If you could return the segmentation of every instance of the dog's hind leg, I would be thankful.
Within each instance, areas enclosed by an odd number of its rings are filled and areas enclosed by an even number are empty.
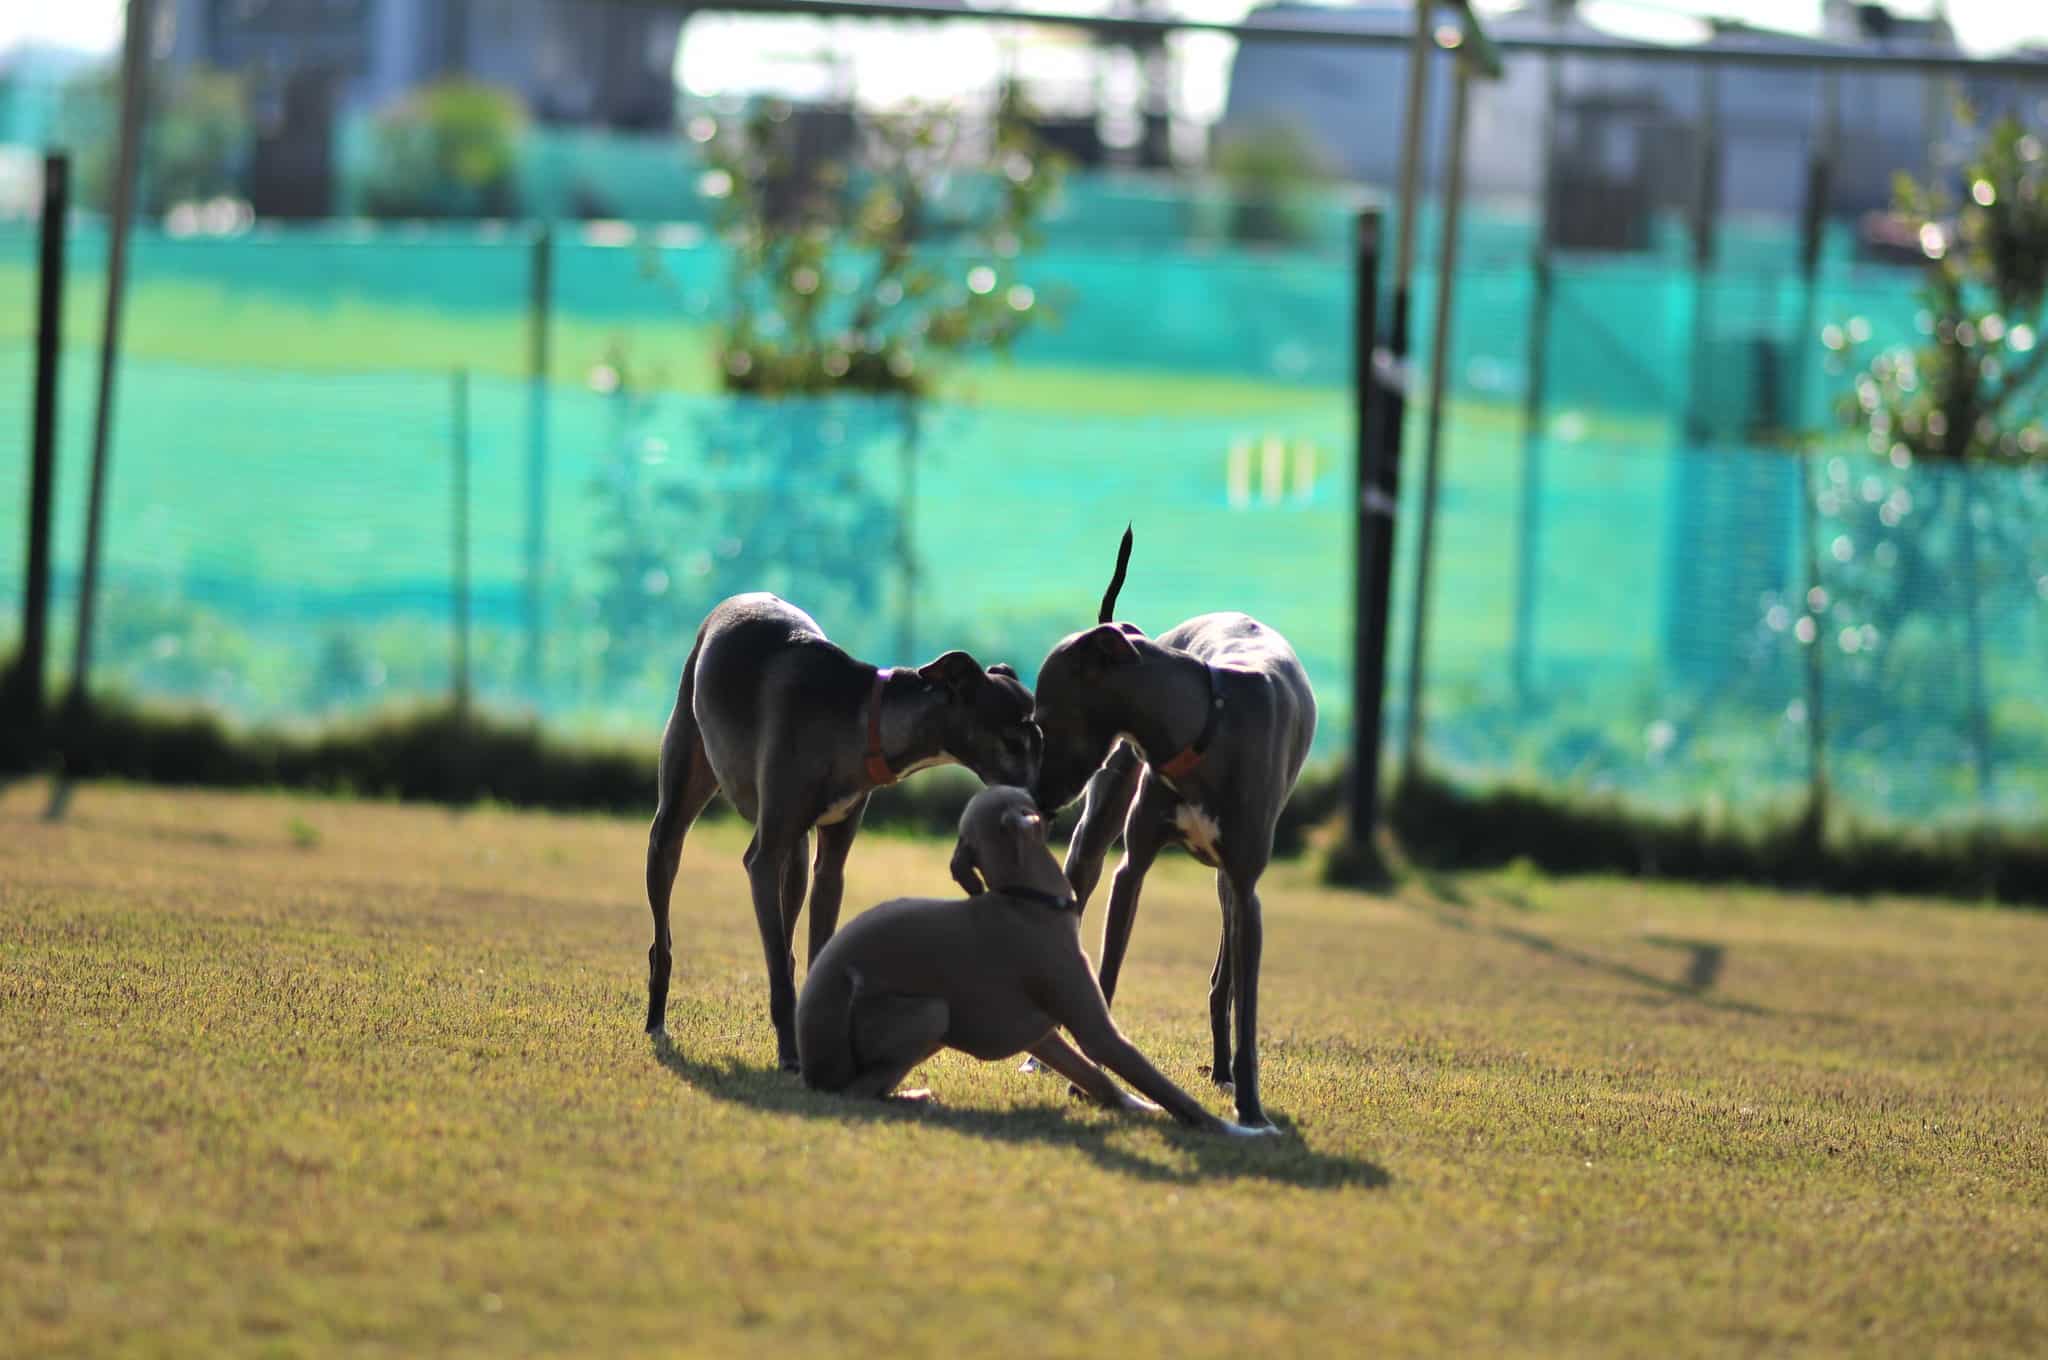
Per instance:
[[[1223,1090],[1232,1090],[1230,1022],[1233,974],[1231,945],[1234,908],[1228,876],[1219,872],[1216,880],[1222,915],[1218,952],[1212,972],[1210,999],[1210,1016],[1212,1035],[1212,1059],[1210,1074],[1212,1081]]]
[[[785,1071],[798,1071],[799,1061],[794,1029],[795,992],[791,946],[796,912],[791,910],[785,925],[784,898],[790,880],[789,865],[793,856],[798,862],[798,875],[802,873],[802,855],[807,834],[802,828],[793,828],[783,819],[772,819],[764,815],[744,856],[757,925],[770,984],[770,1017],[777,1036],[778,1063]],[[764,812],[774,805],[766,795],[762,800]]]
[[[653,942],[649,951],[647,1033],[658,1036],[665,1032],[665,1009],[672,968],[670,917],[671,896],[687,831],[719,788],[707,756],[693,709],[698,648],[693,649],[680,681],[678,697],[663,736],[658,768],[658,806],[650,829],[646,865],[646,889],[653,922]]]
[[[843,1094],[858,1098],[886,1098],[916,1066],[942,1047],[950,1021],[949,1007],[943,998],[892,995],[860,996],[857,991],[852,1010],[852,1041],[859,1074],[843,1088]],[[912,1098],[928,1093],[904,1093]]]
[[[814,966],[820,952],[835,933],[842,905],[845,863],[859,828],[867,801],[864,797],[850,809],[841,821],[817,827],[817,846],[811,891],[808,961]]]

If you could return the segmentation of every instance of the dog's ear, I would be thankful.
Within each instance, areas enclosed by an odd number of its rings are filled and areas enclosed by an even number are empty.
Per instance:
[[[960,700],[971,696],[980,685],[985,683],[987,674],[972,655],[956,650],[947,652],[918,670],[917,674],[923,679],[946,690],[951,699]]]
[[[1141,659],[1132,639],[1132,633],[1115,624],[1103,624],[1089,631],[1082,639],[1083,654],[1091,660],[1103,666],[1131,665],[1138,663]]]
[[[980,877],[976,857],[970,844],[964,839],[957,845],[949,866],[952,877],[969,896],[977,896],[987,890]]]
[[[1018,680],[1017,672],[1008,663],[997,663],[988,667],[986,673],[991,676],[1000,676]]]
[[[1012,836],[1029,833],[1038,833],[1042,839],[1044,818],[1036,811],[1014,810],[1003,815],[1001,824],[1004,831]]]

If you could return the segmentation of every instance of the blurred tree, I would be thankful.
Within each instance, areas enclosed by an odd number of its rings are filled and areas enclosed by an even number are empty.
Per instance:
[[[153,83],[140,186],[140,210],[147,215],[159,216],[178,204],[241,196],[252,130],[246,85],[238,75],[196,67]],[[65,88],[62,118],[66,136],[79,150],[79,195],[86,207],[103,212],[110,206],[118,127],[119,73],[116,67],[97,68]]]
[[[703,189],[719,202],[718,227],[728,251],[728,313],[715,357],[726,400],[698,412],[692,460],[656,480],[652,467],[626,465],[645,439],[644,420],[628,431],[598,493],[621,527],[600,564],[607,634],[623,639],[642,636],[651,617],[669,638],[720,596],[762,588],[790,596],[828,620],[855,647],[876,645],[882,595],[892,568],[904,585],[896,646],[911,647],[909,613],[916,564],[909,529],[922,406],[947,362],[1007,349],[1048,315],[1048,302],[1019,272],[1061,175],[1013,94],[1003,96],[993,119],[978,124],[945,109],[860,117],[766,103],[732,120],[694,119],[690,135],[707,146]],[[835,142],[852,149],[844,159],[823,150]]]
[[[1329,172],[1310,134],[1290,123],[1269,123],[1222,137],[1214,156],[1214,168],[1233,198],[1230,232],[1234,240],[1252,244],[1286,246],[1305,244],[1313,239],[1312,191],[1329,180]]]
[[[1857,376],[1844,414],[1907,458],[1956,462],[1974,459],[2028,460],[2048,456],[2041,434],[2041,378],[2048,355],[2041,308],[2048,289],[2048,169],[2041,140],[2010,118],[1987,132],[1965,169],[1960,200],[1938,184],[1921,185],[1902,173],[1895,181],[1896,214],[1917,237],[1927,261],[1921,328],[1928,338],[1916,347],[1896,347],[1877,354]],[[1824,341],[1837,352],[1854,349],[1857,331],[1830,327]]]
[[[1810,592],[1796,635],[1831,655],[1830,703],[1841,710],[1842,735],[1867,747],[1906,737],[1917,725],[1898,721],[1902,709],[1931,714],[1954,704],[1957,657],[1961,657],[1966,709],[1957,753],[1983,791],[1992,778],[1992,737],[1985,674],[1985,610],[2048,595],[2048,432],[2042,421],[2047,394],[2048,164],[2040,137],[2008,118],[1981,134],[1962,171],[1959,193],[1900,174],[1895,185],[1897,222],[1918,241],[1926,263],[1916,343],[1886,347],[1865,358],[1872,330],[1861,318],[1825,328],[1822,339],[1838,372],[1859,364],[1841,411],[1881,460],[1860,468],[1841,458],[1830,458],[1811,489],[1821,581]],[[2003,475],[1991,467],[2028,465]]]
[[[1059,184],[1061,165],[1038,141],[1017,95],[1005,93],[990,124],[981,128],[946,109],[871,116],[855,124],[856,164],[803,155],[800,117],[785,104],[767,103],[729,124],[692,127],[710,144],[706,190],[720,201],[718,227],[730,251],[730,314],[719,358],[725,390],[773,397],[853,392],[924,396],[941,362],[979,352],[1006,352],[1016,339],[1047,316],[1045,301],[1016,275],[1019,256],[1038,243],[1038,223]]]
[[[525,123],[525,111],[514,92],[469,79],[451,79],[420,88],[378,115],[373,132],[372,161],[364,190],[364,208],[371,216],[391,218],[452,218],[507,217],[517,212],[517,145]]]

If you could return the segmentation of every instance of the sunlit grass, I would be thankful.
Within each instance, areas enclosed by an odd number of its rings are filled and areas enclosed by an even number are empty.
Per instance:
[[[759,955],[738,863],[746,829],[729,821],[692,835],[681,879],[670,1058],[639,1035],[646,940],[639,822],[87,786],[61,826],[41,821],[47,788],[29,782],[0,798],[0,1349],[14,1354],[611,1351],[1080,1354],[1807,1351],[2024,1352],[2042,1335],[2048,1230],[2048,918],[2023,914],[1506,875],[1412,883],[1391,899],[1329,893],[1287,864],[1266,879],[1265,1085],[1285,1139],[1242,1147],[1071,1105],[1056,1083],[945,1055],[914,1075],[945,1101],[931,1112],[857,1106],[804,1092],[772,1064]],[[1168,1072],[1197,1084],[1217,909],[1206,875],[1173,858],[1154,871],[1118,1003],[1121,1019]],[[853,855],[849,903],[948,888],[943,845],[870,834]]]

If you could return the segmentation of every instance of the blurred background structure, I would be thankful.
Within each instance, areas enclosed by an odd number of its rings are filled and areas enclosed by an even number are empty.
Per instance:
[[[602,0],[164,0],[156,33],[113,455],[93,688],[255,721],[300,724],[456,695],[578,735],[653,740],[701,611],[734,589],[776,589],[862,657],[906,663],[955,645],[1031,672],[1054,640],[1089,621],[1125,520],[1138,526],[1125,614],[1154,632],[1203,609],[1244,608],[1288,634],[1325,699],[1318,752],[1334,759],[1350,734],[1354,232],[1395,184],[1404,122],[1408,7],[1110,0],[1107,18],[1316,28],[1328,41],[1054,22],[937,5],[920,18]],[[1472,90],[1425,657],[1408,648],[1420,479],[1404,482],[1386,730],[1404,731],[1402,676],[1420,666],[1420,745],[1434,770],[1674,807],[1794,805],[1818,787],[1866,817],[2048,819],[2048,494],[2034,320],[1984,304],[1985,273],[1940,311],[1929,278],[1967,253],[1924,229],[1966,211],[1997,119],[2048,136],[2048,18],[2009,4],[1763,6],[1794,34],[1737,23],[1708,4],[1537,3],[1489,18],[1506,74]],[[72,157],[50,656],[62,658],[77,586],[121,6],[89,3],[0,41],[0,430],[30,430],[42,152]],[[1963,316],[1998,364],[1979,442],[1945,457],[1876,394],[1872,356],[1941,351]],[[28,458],[0,456],[0,650],[22,630]],[[1453,56],[1437,53],[1423,185],[1441,183]],[[1945,186],[1964,208],[1898,212],[1894,173]],[[2005,145],[2014,185],[2040,184],[2038,141]],[[1440,243],[1434,195],[1416,240],[1427,278]],[[1417,356],[1441,320],[1417,287]]]

